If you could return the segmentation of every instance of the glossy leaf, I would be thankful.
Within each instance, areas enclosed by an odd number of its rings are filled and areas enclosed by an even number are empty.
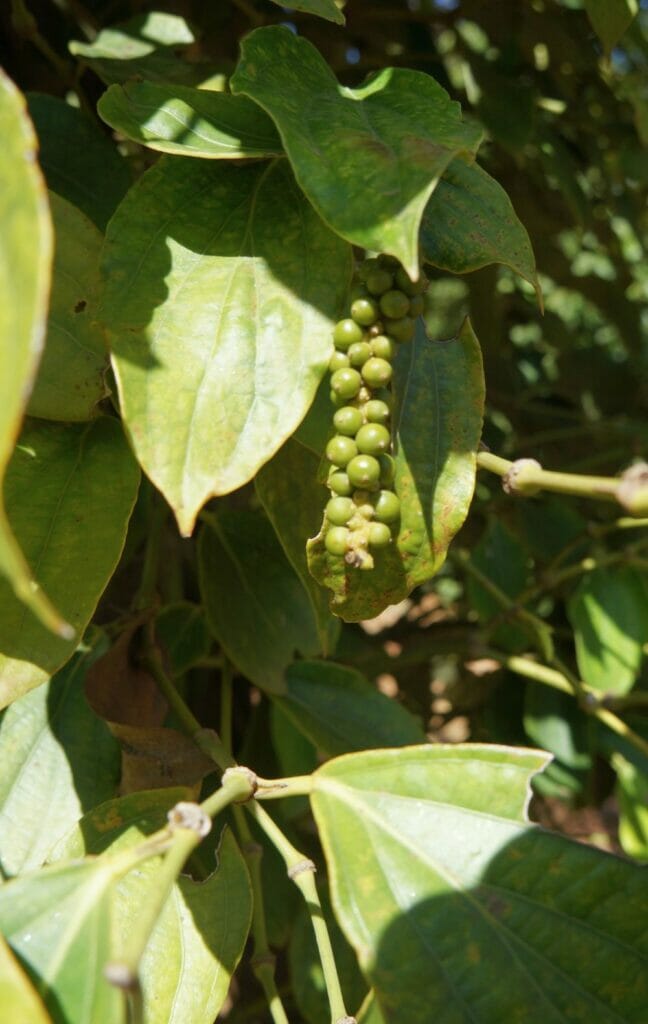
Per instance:
[[[339,630],[339,621],[331,615],[326,591],[314,580],[309,571],[306,553],[306,541],[316,530],[321,519],[323,502],[326,498],[326,491],[318,481],[319,458],[290,438],[275,456],[258,473],[255,480],[257,493],[272,524],[287,557],[308,593],[317,621],[322,653],[329,654],[334,649]]]
[[[43,180],[36,161],[37,140],[25,109],[25,101],[11,81],[0,70],[0,131],[3,142],[0,152],[0,178],[2,185],[0,200],[0,577],[9,580],[16,596],[28,606],[48,628],[62,636],[69,635],[69,627],[32,577],[30,568],[8,521],[2,494],[2,485],[43,348],[52,256],[52,229]]]
[[[345,24],[345,18],[341,10],[333,0],[295,0],[291,0],[290,9],[311,14],[341,25]],[[285,5],[279,0],[272,1],[285,10]]]
[[[70,658],[119,559],[139,481],[139,473],[117,420],[101,417],[87,425],[67,425],[28,420],[6,477],[5,492],[8,515],[15,526],[17,538],[43,585],[73,626],[77,639],[64,640],[51,634],[11,595],[8,585],[0,582],[0,708],[44,681]]]
[[[234,165],[164,156],[133,188],[108,227],[104,263],[106,285],[101,316],[108,329],[125,423],[142,466],[172,506],[183,534],[191,534],[197,513],[208,497],[230,492],[248,481],[292,433],[309,408],[331,352],[331,322],[342,305],[350,273],[350,249],[325,226],[296,187],[285,162]]]
[[[0,721],[0,757],[3,767],[0,783],[0,862],[5,876],[23,873],[41,865],[53,844],[73,827],[85,811],[113,795],[119,781],[119,752],[106,727],[87,705],[83,689],[83,680],[89,665],[99,652],[92,649],[77,655],[45,685],[24,696],[4,712]]]
[[[533,250],[526,230],[518,218],[504,189],[476,163],[468,164],[459,158],[451,162],[426,206],[421,225],[421,243],[424,261],[455,274],[463,274],[494,263],[500,263],[509,267],[535,287],[541,300]]]
[[[298,651],[304,658],[318,653],[319,643],[313,610],[302,586],[287,559],[268,520],[261,512],[241,510],[222,514],[205,514],[205,527],[200,533],[198,549],[200,585],[208,622],[213,634],[233,663],[251,682],[273,693],[285,692],[284,672]]]
[[[26,975],[21,968],[2,937],[0,935],[0,1005],[7,1020],[14,1024],[52,1024],[51,1018],[47,1013],[41,1000],[35,991]]]
[[[376,747],[404,746],[423,742],[425,738],[422,728],[415,718],[399,704],[383,695],[358,672],[351,668],[324,661],[299,661],[289,667],[286,673],[286,693],[275,699],[282,710],[319,750],[334,755]]]
[[[413,278],[419,276],[418,232],[425,205],[451,160],[460,153],[474,153],[482,137],[478,126],[462,122],[460,108],[429,75],[406,69],[384,69],[357,90],[340,86],[325,61],[311,43],[280,26],[257,29],[242,41],[240,62],[231,80],[232,92],[245,94],[256,101],[274,119],[299,184],[327,223],[354,244],[397,256]]]
[[[109,219],[131,184],[130,170],[126,161],[94,121],[82,112],[57,97],[30,92],[27,96],[28,108],[38,136],[39,160],[49,188],[80,209],[103,232]]]
[[[109,862],[94,861],[47,867],[13,880],[0,887],[0,929],[57,1024],[86,1020],[99,1021],[103,1024],[122,1024],[126,1020],[124,995],[105,980],[101,966],[109,961],[111,950],[111,897],[114,880],[114,869]]]
[[[56,236],[53,276],[46,345],[27,410],[30,415],[65,422],[85,421],[97,414],[97,405],[108,393],[105,377],[108,367],[108,355],[101,331],[95,321],[98,292],[99,256],[104,238],[91,221],[72,204],[52,193],[50,201]]]
[[[619,806],[619,840],[626,854],[640,861],[648,862],[648,776],[619,753],[615,753],[611,761],[617,773],[617,782],[616,793]]]
[[[641,1024],[648,996],[648,942],[644,928],[648,895],[643,872],[634,865],[525,823],[530,778],[547,760],[541,752],[483,745],[437,745],[348,755],[326,763],[315,773],[312,803],[328,863],[335,913],[373,988],[386,1023],[413,1024],[432,1019],[489,1024],[518,1020],[530,1024],[567,1024],[580,1018],[600,1024]]]
[[[372,617],[407,596],[414,587],[432,577],[444,562],[448,546],[465,519],[473,493],[475,478],[476,452],[481,433],[484,387],[480,350],[471,325],[466,320],[458,337],[447,342],[431,342],[426,338],[420,321],[414,341],[402,346],[394,363],[394,388],[397,402],[394,417],[396,488],[401,500],[400,529],[396,543],[377,554],[373,570],[363,571],[348,567],[342,558],[329,555],[324,547],[322,532],[308,544],[309,567],[316,580],[333,590],[332,610],[348,622]]]
[[[585,575],[568,604],[569,617],[574,631],[578,668],[583,680],[595,689],[616,694],[625,694],[634,686],[642,662],[642,646],[646,640],[648,624],[648,591],[639,573],[630,567],[609,569],[597,569]]]
[[[593,28],[603,43],[605,51],[609,54],[631,24],[639,9],[638,0],[585,0],[585,8]]]
[[[97,109],[103,120],[122,135],[151,149],[180,155],[216,159],[240,159],[282,155],[282,147],[272,122],[256,104],[242,96],[175,85],[167,85],[143,81],[136,81],[112,86],[100,98]]]

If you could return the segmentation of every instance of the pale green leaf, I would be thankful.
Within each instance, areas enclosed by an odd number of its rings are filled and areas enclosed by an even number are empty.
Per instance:
[[[635,683],[642,663],[642,647],[648,635],[648,591],[639,572],[629,567],[612,568],[600,568],[586,574],[569,601],[568,610],[574,632],[577,662],[581,677],[588,685],[600,691],[623,695],[630,691]]]
[[[331,325],[341,306],[350,277],[350,248],[326,227],[297,188],[285,161],[241,165],[164,156],[133,188],[109,225],[104,256],[106,283],[101,315],[109,334],[125,424],[140,463],[174,509],[182,534],[191,534],[198,511],[211,496],[227,493],[247,482],[292,433],[308,410],[332,349]]]
[[[311,14],[341,25],[345,24],[345,18],[340,8],[335,2],[335,0],[291,0],[289,9]],[[286,6],[281,0],[274,0],[272,1],[285,10]]]
[[[52,1024],[51,1019],[27,977],[20,967],[4,939],[0,935],[0,1005],[7,1021],[13,1024]]]
[[[6,477],[5,494],[8,514],[19,541],[40,580],[74,628],[77,638],[81,637],[118,562],[123,547],[127,525],[138,488],[139,472],[117,420],[103,417],[86,424],[63,425],[28,419]],[[12,595],[8,584],[0,583],[0,709],[45,680],[70,658],[79,639],[62,640],[48,632]]]
[[[97,414],[97,405],[108,393],[105,377],[108,367],[108,354],[101,331],[95,321],[98,290],[99,257],[104,237],[79,209],[52,192],[50,201],[55,230],[55,255],[46,344],[27,411],[31,415],[47,419],[68,422],[86,421]]]
[[[629,856],[644,862],[648,862],[648,775],[620,754],[616,752],[612,758],[612,764],[617,773],[617,784],[616,791],[619,808],[619,840],[624,850]]]
[[[639,7],[638,0],[585,0],[585,7],[592,26],[602,42],[606,53],[609,54],[614,47],[619,41],[637,14]]]
[[[282,155],[282,146],[272,122],[257,105],[245,97],[177,85],[166,85],[142,81],[111,86],[99,100],[97,111],[104,121],[127,138],[161,152],[211,159],[240,159]]]
[[[643,1024],[648,997],[648,936],[645,929],[648,895],[644,872],[632,864],[525,823],[530,778],[547,760],[542,752],[483,745],[434,745],[347,755],[327,763],[315,773],[311,799],[328,864],[335,913],[370,982],[386,1023],[415,1024],[434,1019],[454,1024],[564,1024],[582,1019],[597,1024]]]
[[[309,41],[280,26],[257,29],[242,41],[240,62],[231,81],[232,92],[244,93],[256,101],[275,121],[298,182],[327,223],[354,244],[397,256],[413,278],[419,275],[418,237],[421,218],[428,200],[451,160],[460,153],[474,153],[481,139],[481,128],[462,121],[460,108],[430,76],[418,71],[388,68],[379,72],[366,84],[355,90],[340,86],[323,58]]]
[[[396,398],[394,421],[396,488],[401,500],[400,528],[396,542],[376,554],[374,569],[364,571],[348,566],[342,558],[326,553],[322,532],[308,544],[309,567],[315,578],[333,591],[331,609],[348,622],[369,618],[407,596],[414,587],[432,577],[444,562],[450,541],[465,520],[474,489],[477,446],[481,435],[484,394],[484,380],[479,346],[469,321],[465,322],[457,338],[440,343],[428,340],[419,321],[414,342],[402,345],[395,360],[393,384]]]
[[[198,549],[200,587],[210,629],[230,659],[249,680],[273,693],[285,691],[284,671],[298,652],[306,658],[319,652],[319,642],[313,609],[301,583],[287,559],[268,520],[261,512],[243,510],[217,514],[205,514],[205,525],[200,534]]]

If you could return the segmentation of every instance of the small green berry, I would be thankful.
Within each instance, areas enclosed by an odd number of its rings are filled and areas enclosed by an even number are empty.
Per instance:
[[[393,275],[384,269],[378,268],[369,272],[365,278],[366,289],[373,295],[381,295],[393,287]]]
[[[406,315],[409,309],[409,297],[400,290],[390,290],[381,296],[380,301],[380,309],[385,316],[392,319],[398,319]]]
[[[355,397],[358,393],[362,384],[362,379],[358,371],[349,367],[340,369],[334,372],[331,378],[331,387],[334,393],[345,399],[350,399]]]
[[[347,550],[350,532],[346,527],[340,526],[333,526],[327,532],[324,539],[326,549],[331,555],[341,556],[345,554]]]
[[[411,318],[415,318],[423,314],[425,307],[425,300],[423,295],[416,295],[410,299],[409,308],[409,315]]]
[[[370,357],[372,353],[372,349],[369,343],[363,341],[363,342],[354,343],[349,349],[347,353],[350,364],[355,367],[361,367]]]
[[[400,267],[400,261],[395,257],[384,253],[379,255],[378,259],[378,263],[380,266],[393,271],[397,271]]]
[[[348,497],[353,493],[353,488],[346,472],[340,470],[332,469],[327,482],[329,489],[336,494],[341,496]]]
[[[370,387],[384,385],[390,382],[392,375],[392,368],[389,362],[384,359],[373,357],[366,362],[362,368],[362,376],[364,380]],[[347,373],[352,371],[341,370],[337,373]]]
[[[333,422],[336,429],[339,433],[353,438],[363,424],[363,416],[361,410],[353,406],[344,406],[336,411],[333,417]]]
[[[412,340],[414,335],[415,323],[410,317],[405,316],[399,319],[389,320],[385,321],[385,332],[392,336],[398,342],[404,343]]]
[[[326,516],[329,522],[337,526],[346,526],[355,510],[355,505],[350,497],[337,496],[330,499],[326,506]]]
[[[329,397],[332,404],[337,408],[339,408],[346,404],[346,399],[335,393],[332,389],[329,393]]]
[[[381,470],[380,477],[380,483],[381,487],[390,487],[393,485],[395,476],[395,464],[393,458],[388,454],[383,454],[379,456],[379,461]]]
[[[395,345],[392,339],[387,336],[382,334],[373,338],[370,344],[371,354],[377,357],[388,360],[392,359],[395,352]]]
[[[332,374],[337,370],[350,366],[350,359],[346,353],[339,351],[335,351],[331,356],[329,363],[329,370]]]
[[[366,281],[367,276],[380,268],[380,261],[376,258],[368,258],[363,260],[358,269],[358,276],[364,281]]]
[[[328,460],[335,465],[343,468],[359,453],[356,444],[351,438],[341,435],[337,435],[330,439],[326,447],[326,455]]]
[[[372,299],[359,298],[354,301],[351,306],[351,315],[356,324],[368,327],[375,323],[379,316],[379,309],[377,303]]]
[[[380,474],[380,465],[378,461],[375,457],[368,455],[360,454],[351,459],[347,466],[347,474],[353,487],[368,489],[375,489],[379,482]]]
[[[400,515],[400,501],[397,495],[391,490],[381,490],[375,502],[375,516],[376,520],[382,523],[389,523],[398,519]]]
[[[384,548],[388,546],[391,540],[391,532],[389,528],[385,523],[379,522],[374,522],[369,525],[368,530],[368,540],[369,546],[378,549]]]
[[[363,332],[361,327],[351,317],[338,321],[334,328],[333,334],[333,338],[336,348],[342,351],[346,351],[352,343],[361,341],[363,337]]]
[[[402,267],[395,272],[395,283],[397,287],[407,295],[412,296],[420,294],[425,291],[428,285],[427,278],[422,273],[417,281],[413,281]]]
[[[358,450],[361,454],[377,455],[387,451],[391,443],[391,436],[389,431],[384,425],[376,423],[367,423],[360,428],[356,436],[355,440]]]
[[[372,399],[364,405],[363,410],[366,420],[370,423],[386,424],[389,420],[390,416],[390,409],[387,403],[378,399]]]

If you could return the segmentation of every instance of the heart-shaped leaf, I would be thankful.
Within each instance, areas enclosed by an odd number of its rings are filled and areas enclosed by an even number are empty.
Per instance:
[[[11,594],[8,584],[0,581],[0,709],[46,679],[70,658],[121,555],[129,519],[138,489],[139,472],[117,420],[102,416],[88,424],[56,424],[34,419],[27,421],[4,482],[7,510],[18,540],[41,581],[74,628],[77,639],[63,639],[49,633]]]
[[[547,760],[541,752],[483,745],[432,746],[347,755],[324,764],[314,775],[311,800],[328,862],[335,913],[373,988],[386,1023],[415,1024],[429,1020],[494,1024],[517,1020],[530,1024],[564,1024],[581,1019],[603,1024],[642,1024],[648,999],[648,940],[645,929],[648,893],[642,868],[525,823],[530,778]]]
[[[111,86],[100,99],[96,109],[103,120],[127,138],[158,151],[202,158],[225,159],[255,158],[282,155],[282,146],[272,122],[257,105],[245,97],[177,85],[167,85],[142,81]]]
[[[477,125],[463,122],[459,105],[426,73],[405,69],[386,68],[357,90],[340,86],[323,58],[311,43],[279,25],[255,30],[242,41],[240,62],[231,80],[232,91],[250,96],[274,119],[299,184],[327,223],[354,244],[396,256],[414,279],[419,274],[418,236],[425,205],[450,161],[459,154],[475,152],[483,135]]]
[[[108,393],[105,378],[108,367],[108,355],[102,333],[95,322],[98,285],[99,259],[103,238],[92,222],[72,204],[52,192],[50,202],[56,237],[54,266],[46,345],[27,410],[30,415],[65,422],[85,421],[97,414],[96,406]]]
[[[292,433],[308,410],[332,349],[331,323],[341,307],[350,277],[350,248],[326,227],[296,187],[286,161],[235,166],[221,162],[164,157],[133,188],[108,226],[104,260],[106,283],[101,316],[108,329],[124,419],[139,461],[174,509],[182,534],[191,534],[197,513],[208,497],[232,491],[248,481]]]
[[[376,555],[374,568],[366,572],[347,565],[343,558],[326,553],[322,532],[308,543],[309,567],[315,578],[333,591],[332,610],[348,622],[373,617],[390,604],[397,603],[438,570],[445,559],[448,546],[465,519],[474,489],[477,448],[481,432],[484,395],[484,383],[479,345],[468,320],[457,338],[444,342],[430,342],[419,321],[414,342],[402,346],[394,362],[394,389],[397,401],[394,416],[394,453],[396,468],[396,488],[401,500],[400,528],[396,542]]]

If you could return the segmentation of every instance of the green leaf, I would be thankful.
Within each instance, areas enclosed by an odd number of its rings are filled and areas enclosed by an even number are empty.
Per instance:
[[[297,188],[285,161],[237,165],[164,156],[133,188],[109,225],[104,258],[106,284],[101,315],[108,329],[125,423],[142,466],[173,507],[183,536],[191,534],[197,513],[208,498],[235,490],[250,479],[293,432],[309,407],[332,350],[331,325],[345,297],[350,273],[350,249],[325,226]]]
[[[112,796],[119,781],[120,753],[105,724],[92,712],[85,699],[83,681],[88,667],[101,651],[100,647],[77,655],[47,684],[24,696],[4,712],[0,721],[0,758],[4,767],[0,781],[0,862],[4,876],[23,873],[41,865],[55,842],[72,828],[85,811]]]
[[[289,563],[268,520],[261,512],[243,510],[217,514],[204,513],[205,525],[200,534],[198,545],[200,587],[210,629],[228,656],[246,678],[262,688],[274,693],[285,692],[284,672],[298,650],[306,658],[318,653],[319,643],[313,611],[300,582]]]
[[[242,96],[175,85],[171,86],[137,81],[111,86],[100,99],[97,108],[99,114],[106,123],[126,137],[161,152],[212,159],[240,159],[282,155],[282,147],[272,122],[256,104]]]
[[[35,420],[27,421],[6,478],[5,493],[8,514],[18,540],[44,586],[73,626],[78,638],[83,634],[99,599],[118,562],[123,547],[128,521],[137,492],[139,473],[117,420],[103,417],[86,424],[56,424]],[[78,641],[53,636],[11,595],[8,584],[0,583],[0,708],[43,682],[70,658]]]
[[[51,1019],[27,977],[18,964],[4,940],[0,935],[0,1002],[7,1021],[11,1021],[11,1024],[52,1024]]]
[[[432,78],[420,71],[386,68],[357,90],[340,86],[325,61],[311,43],[280,26],[256,29],[241,43],[241,59],[231,82],[232,91],[249,95],[274,119],[298,181],[323,219],[345,238],[361,247],[393,254],[415,279],[419,272],[418,239],[420,221],[429,198],[451,160],[459,154],[475,152],[483,135],[476,125],[462,122],[460,108]]]
[[[629,566],[610,569],[600,568],[586,574],[568,602],[568,613],[574,632],[577,662],[581,677],[590,686],[601,691],[621,695],[628,693],[634,685],[641,667],[642,647],[646,640],[646,625],[648,621],[648,591],[640,574]]]
[[[289,9],[311,14],[341,25],[345,24],[345,18],[341,10],[333,0],[291,0]],[[280,0],[274,0],[272,1],[285,10],[286,5]]]
[[[632,22],[638,11],[638,0],[585,0],[585,8],[593,28],[603,43],[606,54],[610,53]]]
[[[625,852],[630,856],[641,861],[648,861],[648,776],[620,754],[616,753],[611,760],[617,775],[617,783],[616,792],[619,805],[619,840]]]
[[[425,738],[421,725],[405,708],[382,694],[355,670],[335,663],[322,661],[299,661],[289,667],[286,673],[286,693],[274,699],[282,710],[316,747],[330,755],[334,755],[376,747],[404,746],[423,742]]]
[[[195,43],[195,37],[184,19],[175,15],[154,11],[135,17],[124,23],[102,29],[91,43],[72,41],[69,45],[70,52],[91,68],[106,84],[119,83],[133,77],[154,81],[183,83],[189,85],[223,85],[223,75],[214,75],[214,64],[185,61],[181,55],[183,50]]]
[[[99,259],[103,238],[92,222],[79,209],[52,192],[50,201],[56,236],[54,266],[46,345],[27,411],[30,415],[65,422],[86,421],[97,414],[97,405],[108,393],[105,378],[108,367],[108,355],[101,331],[95,321],[98,292]]]
[[[306,416],[293,435],[294,439],[307,448],[321,459],[323,455],[328,439],[333,435],[332,410],[330,398],[330,387],[329,378],[326,374],[317,391],[312,404]]]
[[[455,1022],[557,1024],[586,1019],[594,1024],[641,1024],[648,996],[648,940],[645,929],[648,892],[643,871],[629,863],[525,823],[530,778],[547,760],[541,752],[481,745],[436,745],[348,755],[329,762],[316,771],[311,798],[329,869],[335,913],[373,988],[386,1023],[414,1024],[435,1019]]]
[[[124,1024],[125,1006],[122,993],[107,982],[101,966],[109,960],[111,949],[111,897],[114,880],[114,867],[108,862],[95,861],[48,867],[13,880],[0,887],[0,929],[30,978],[56,1024],[81,1021],[99,1021],[103,1024]]]
[[[535,259],[528,234],[518,218],[504,189],[478,165],[455,159],[449,165],[426,207],[421,225],[421,242],[424,261],[455,274],[467,273],[494,263],[500,263],[510,268],[535,287],[540,303],[542,297],[537,277]]]
[[[130,186],[131,178],[128,164],[114,145],[87,115],[54,96],[30,92],[27,96],[28,108],[38,136],[40,163],[49,188],[76,206],[103,232],[108,221]]]
[[[156,636],[163,646],[165,655],[168,661],[171,674],[175,676],[181,675],[208,656],[212,647],[212,639],[208,628],[205,612],[202,606],[188,602],[179,602],[162,608],[156,620]]]
[[[308,543],[309,567],[316,580],[333,590],[332,611],[349,622],[374,617],[388,605],[404,599],[414,587],[432,577],[443,563],[451,540],[464,521],[473,494],[477,448],[481,433],[484,393],[483,373],[479,346],[469,321],[465,322],[458,337],[446,342],[429,342],[419,321],[414,342],[401,346],[394,365],[394,385],[396,408],[394,417],[396,488],[401,500],[401,521],[397,542],[377,555],[374,569],[365,572],[346,565],[343,559],[326,553],[322,532]]]
[[[515,536],[498,519],[493,518],[488,524],[480,539],[471,552],[471,563],[506,595],[513,600],[524,590],[528,575],[527,555]],[[503,613],[502,604],[477,580],[470,575],[467,582],[467,592],[470,605],[478,615],[482,622],[488,623],[493,617],[500,617]],[[516,622],[508,621],[492,633],[493,642],[507,650],[523,650],[529,643],[529,632]]]
[[[568,695],[539,684],[527,683],[525,692],[524,723],[525,730],[531,741],[554,755],[561,767],[566,766],[576,771],[586,771],[592,767],[591,744],[591,724],[573,699]]]
[[[327,594],[309,573],[306,552],[306,541],[317,528],[321,519],[323,503],[326,499],[326,492],[317,479],[320,460],[294,440],[289,439],[275,456],[260,470],[255,479],[257,493],[281,543],[286,555],[308,594],[316,617],[322,653],[328,654],[334,649],[339,631],[339,621],[331,616]]]
[[[8,521],[2,494],[2,486],[42,351],[44,340],[52,256],[52,228],[43,180],[36,162],[36,138],[25,108],[25,100],[0,69],[0,132],[3,142],[0,154],[0,178],[2,185],[0,200],[0,576],[9,580],[16,596],[30,608],[48,628],[62,636],[69,636],[70,628],[32,578],[30,569]]]

